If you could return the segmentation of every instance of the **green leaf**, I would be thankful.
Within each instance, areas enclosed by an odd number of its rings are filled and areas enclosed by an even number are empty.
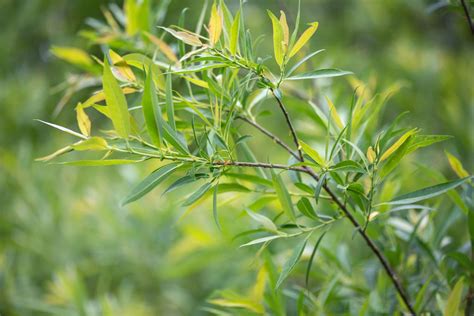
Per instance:
[[[185,141],[178,133],[171,128],[167,122],[162,119],[160,121],[162,125],[163,135],[164,139],[173,146],[180,152],[183,154],[187,155],[189,154],[189,150]]]
[[[105,166],[118,165],[136,163],[144,161],[142,159],[138,160],[124,159],[105,159],[103,160],[83,160],[75,161],[61,162],[60,164],[64,165],[77,166]]]
[[[459,186],[464,183],[470,180],[472,177],[466,177],[466,178],[455,180],[429,187],[418,190],[398,197],[389,202],[380,203],[379,205],[389,205],[410,204],[414,203],[440,195]]]
[[[242,173],[234,173],[228,172],[224,174],[226,175],[225,176],[253,183],[257,185],[262,185],[270,188],[274,187],[272,182],[268,180],[255,175],[248,174]]]
[[[408,147],[407,152],[410,153],[418,149],[419,148],[426,147],[439,142],[452,138],[452,136],[446,135],[414,135],[411,139],[410,143]]]
[[[273,221],[269,219],[269,218],[265,216],[254,212],[248,208],[246,208],[246,211],[249,216],[253,219],[259,223],[266,229],[272,232],[277,232],[278,229],[277,228]]]
[[[172,78],[170,73],[168,73],[166,77],[166,87],[165,91],[166,99],[166,108],[168,119],[169,124],[171,128],[171,129],[176,130],[176,126],[174,116],[173,94],[172,91]]]
[[[454,287],[450,293],[447,301],[443,315],[446,316],[454,316],[459,314],[459,311],[462,299],[462,295],[464,284],[463,285],[464,278],[460,278],[456,283]]]
[[[281,273],[276,284],[276,288],[278,289],[283,282],[287,278],[298,262],[303,252],[307,242],[309,236],[303,240],[298,247],[295,248],[293,253],[289,259],[288,259],[284,265]]]
[[[313,205],[312,207],[311,203],[308,198],[304,197],[300,199],[297,204],[297,207],[301,213],[307,217],[312,219],[314,220],[318,220],[318,217],[314,210]]]
[[[326,163],[319,153],[304,142],[300,141],[300,145],[304,152],[315,162],[319,165],[323,167],[327,164]]]
[[[207,70],[217,68],[229,67],[229,64],[225,63],[205,63],[203,64],[190,66],[186,68],[178,69],[171,72],[173,74],[180,74],[193,73]]]
[[[326,78],[335,77],[354,74],[352,72],[340,70],[341,69],[321,69],[313,71],[285,78],[285,80],[300,80],[313,79]]]
[[[244,247],[249,246],[266,242],[276,239],[281,238],[286,236],[283,235],[271,235],[273,236],[269,236],[256,239],[242,245],[239,247]]]
[[[273,32],[273,40],[274,52],[275,60],[280,67],[282,67],[284,58],[283,44],[284,38],[283,30],[279,20],[271,11],[267,10],[268,14],[270,17],[272,22]]]
[[[149,175],[130,192],[127,196],[122,203],[122,206],[137,200],[142,197],[153,189],[162,182],[182,165],[178,163],[172,163],[162,166],[154,171]]]
[[[319,198],[321,191],[322,188],[324,184],[327,177],[328,173],[325,173],[321,175],[316,187],[315,190],[314,194],[316,203],[318,203]]]
[[[330,168],[333,171],[353,172],[361,173],[365,173],[366,171],[360,164],[354,161],[350,160],[346,160],[338,163]]]
[[[311,271],[312,264],[318,248],[322,240],[326,233],[327,232],[323,232],[318,239],[314,247],[309,260],[306,271],[305,278],[305,282],[306,288],[308,288],[310,271]]]
[[[298,68],[304,63],[311,58],[316,55],[324,51],[324,49],[320,49],[306,56],[300,60],[287,72],[286,77],[288,77]]]
[[[289,192],[288,191],[282,180],[281,176],[275,173],[273,169],[272,170],[272,175],[273,185],[275,189],[278,198],[281,206],[288,217],[294,222],[296,221],[295,214],[295,213]]]
[[[194,203],[206,194],[212,187],[212,182],[208,182],[203,185],[196,191],[189,196],[182,205],[184,206],[188,206]]]
[[[153,77],[153,72],[151,66],[145,80],[144,90],[142,100],[142,109],[148,133],[153,143],[157,148],[161,148],[162,144],[162,133],[160,130],[161,109],[158,103],[158,99],[154,84],[152,79]]]
[[[230,42],[229,49],[232,55],[235,55],[237,51],[238,47],[239,34],[240,26],[241,15],[241,11],[239,10],[236,14],[236,15],[232,24],[230,34]]]
[[[182,42],[192,46],[201,46],[203,45],[199,38],[200,37],[196,34],[188,31],[176,31],[172,29],[164,27],[159,27],[161,28],[172,35],[176,38],[182,41]]]
[[[86,136],[71,130],[65,127],[51,123],[42,120],[36,119],[35,120],[37,121],[52,127],[62,131],[68,133],[72,135],[83,139],[87,139],[87,137]]]
[[[162,194],[163,195],[165,194],[173,191],[184,185],[192,183],[199,180],[199,179],[208,178],[209,176],[208,174],[204,173],[199,173],[197,174],[187,175],[178,179],[169,186]]]
[[[130,133],[130,122],[126,98],[125,98],[124,94],[117,81],[113,75],[108,62],[107,58],[104,59],[103,80],[103,88],[105,95],[106,104],[114,127],[118,135],[122,138],[128,138]]]

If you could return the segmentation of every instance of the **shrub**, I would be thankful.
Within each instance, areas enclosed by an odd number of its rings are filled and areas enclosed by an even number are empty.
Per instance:
[[[465,282],[462,276],[472,277],[472,270],[460,271],[453,277],[434,283],[419,277],[422,264],[429,266],[409,249],[414,241],[424,246],[416,231],[438,204],[425,204],[446,192],[474,227],[471,202],[468,198],[471,187],[470,177],[456,158],[448,152],[448,159],[460,179],[448,181],[432,170],[424,170],[440,180],[437,184],[400,195],[398,191],[403,185],[401,160],[418,149],[449,139],[444,135],[425,135],[417,128],[404,127],[402,114],[385,127],[379,121],[382,110],[390,96],[401,88],[397,83],[377,94],[372,87],[361,82],[350,72],[334,68],[312,69],[311,63],[323,50],[305,54],[305,45],[318,29],[318,22],[311,23],[301,31],[299,14],[291,31],[284,12],[278,17],[268,12],[273,31],[273,60],[258,56],[257,39],[246,29],[243,6],[233,15],[222,0],[213,4],[205,26],[200,18],[194,32],[184,28],[184,18],[177,26],[150,28],[152,17],[148,2],[124,1],[125,22],[119,9],[105,12],[107,25],[94,23],[94,29],[81,33],[93,43],[102,45],[104,56],[100,60],[77,48],[53,47],[52,53],[84,70],[88,75],[78,78],[72,89],[100,82],[101,88],[75,108],[79,132],[48,122],[44,123],[76,137],[77,141],[39,160],[48,161],[70,152],[84,154],[84,159],[61,162],[66,165],[103,166],[140,163],[151,159],[160,164],[122,200],[124,205],[136,201],[167,180],[173,179],[163,192],[167,193],[185,186],[199,185],[183,200],[183,207],[210,199],[215,223],[221,229],[218,203],[220,195],[229,192],[245,201],[244,212],[256,223],[238,236],[242,247],[258,247],[259,272],[253,290],[247,295],[225,291],[208,300],[216,307],[208,310],[240,308],[255,313],[285,314],[292,308],[301,313],[322,310],[341,312],[346,308],[335,305],[328,309],[324,306],[333,286],[342,278],[333,273],[328,274],[323,288],[312,285],[313,267],[325,237],[341,220],[352,224],[352,236],[360,236],[379,265],[368,263],[365,273],[376,277],[375,290],[359,283],[364,277],[357,274],[341,282],[347,294],[338,294],[340,302],[353,299],[361,312],[408,312],[412,314],[436,309],[430,297],[439,287],[447,291],[454,278],[455,284],[446,299],[438,296],[438,307],[450,316],[460,309]],[[338,97],[335,106],[332,86],[313,86],[315,82],[332,83],[332,78],[346,76],[354,88],[352,94]],[[269,139],[264,148],[252,148],[253,138],[246,135],[245,125]],[[285,123],[275,133],[264,127],[262,121],[267,113],[272,120],[282,114]],[[306,261],[304,271],[294,287],[285,286],[300,261]],[[340,266],[327,267],[328,271],[345,268],[339,256],[325,248],[324,258],[333,258]],[[465,254],[458,252],[452,257],[467,269],[471,261]],[[94,110],[104,118],[96,124],[105,129],[93,128],[90,117]],[[416,217],[417,226],[405,228],[403,218]],[[287,239],[297,241],[285,248],[273,245]],[[278,162],[277,147],[285,152],[285,163]],[[472,288],[466,300],[466,311],[472,303]],[[287,256],[280,269],[277,256]],[[431,249],[426,247],[424,256],[434,256]],[[381,268],[386,275],[373,274]],[[457,192],[455,188],[463,188],[463,195]]]

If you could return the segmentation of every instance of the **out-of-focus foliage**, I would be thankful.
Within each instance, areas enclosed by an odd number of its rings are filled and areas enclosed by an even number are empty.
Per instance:
[[[40,126],[32,119],[41,118],[66,126],[75,126],[76,114],[73,108],[90,95],[92,88],[72,94],[64,90],[79,79],[84,70],[101,73],[101,67],[86,54],[50,47],[86,47],[88,41],[74,35],[107,19],[124,4],[108,7],[105,1],[3,1],[1,15],[4,26],[0,34],[3,44],[0,54],[2,115],[0,125],[0,190],[0,313],[7,315],[67,314],[74,315],[105,315],[204,314],[217,307],[237,301],[251,312],[260,312],[265,280],[274,278],[273,269],[281,270],[299,241],[275,243],[272,261],[266,257],[256,260],[253,249],[242,248],[232,237],[254,223],[239,201],[218,209],[223,233],[213,224],[211,204],[183,209],[177,199],[187,192],[179,189],[163,199],[159,190],[136,203],[120,208],[123,197],[158,165],[154,161],[142,166],[109,167],[96,169],[37,164],[32,160],[70,142],[70,136]],[[384,127],[405,109],[411,112],[409,120],[422,128],[425,134],[450,134],[453,138],[406,160],[400,166],[400,180],[386,185],[380,195],[389,199],[399,192],[408,192],[472,172],[473,154],[473,43],[461,12],[456,8],[438,6],[427,1],[307,1],[302,1],[302,22],[319,21],[319,27],[306,52],[326,48],[325,54],[300,68],[299,72],[334,66],[353,71],[358,79],[340,79],[329,88],[323,85],[314,91],[329,91],[344,121],[349,110],[351,89],[367,82],[366,89],[379,92],[399,82],[403,88],[388,102],[378,124]],[[417,310],[446,311],[449,316],[466,292],[472,265],[466,212],[472,212],[471,192],[464,192],[464,204],[451,190],[448,195],[429,204],[432,209],[414,210],[399,216],[394,212],[383,231],[369,227],[368,232],[383,245],[385,254],[403,277],[409,278],[407,289]],[[346,223],[337,223],[325,236],[318,249],[309,280],[311,295],[304,301],[298,296],[305,283],[305,269],[312,250],[304,246],[300,261],[292,270],[282,292],[269,301],[286,301],[288,314],[295,314],[302,303],[317,314],[335,312],[358,314],[391,312],[394,308],[392,285],[362,241],[353,237],[352,228]],[[192,29],[199,19],[202,1],[161,1],[162,9],[158,9],[158,2],[150,1],[151,11],[145,12],[127,0],[128,10],[136,13],[137,19],[122,30],[125,38],[116,42],[117,50],[129,51],[143,48],[126,46],[135,42],[127,37],[142,31],[162,35],[154,26],[176,24],[183,8],[188,5],[185,28]],[[259,55],[273,56],[272,26],[264,11],[285,9],[287,22],[293,27],[297,11],[297,1],[249,1],[245,6],[247,24],[255,38],[264,33]],[[306,123],[302,104],[289,99],[290,111],[305,140],[323,131]],[[268,146],[268,155],[285,163],[283,152],[249,129],[247,133],[253,135],[251,147]],[[262,119],[269,129],[278,130],[284,123],[283,118],[273,115]],[[61,58],[79,60],[75,69],[53,57],[53,53]],[[230,0],[228,6],[235,13],[239,3]],[[92,123],[101,125],[103,120],[98,116],[91,116]],[[100,48],[94,45],[90,50],[97,56],[102,56]],[[324,105],[323,94],[313,98]],[[81,35],[91,40],[92,32]],[[452,153],[445,157],[443,147]],[[81,131],[89,129],[84,122]],[[268,263],[262,268],[260,259]],[[290,140],[284,132],[280,137]]]

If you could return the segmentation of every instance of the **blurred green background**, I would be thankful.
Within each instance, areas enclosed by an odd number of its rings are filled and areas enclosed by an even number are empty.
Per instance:
[[[176,315],[205,314],[202,308],[213,291],[229,287],[246,289],[255,277],[252,249],[240,249],[232,239],[233,234],[244,229],[246,222],[238,219],[240,210],[221,211],[226,233],[222,234],[214,226],[210,209],[203,205],[181,219],[184,210],[174,198],[161,199],[159,191],[127,207],[119,207],[121,197],[149,171],[154,165],[95,168],[46,165],[33,160],[69,143],[70,137],[33,121],[38,118],[68,126],[75,126],[74,104],[85,94],[74,96],[57,116],[53,114],[63,94],[57,87],[67,79],[66,74],[75,71],[71,66],[53,57],[49,51],[51,45],[60,45],[85,47],[85,41],[77,36],[89,16],[102,19],[101,8],[112,1],[85,0],[79,1],[44,0],[30,1],[0,0],[2,27],[0,31],[0,99],[2,111],[0,120],[0,315],[106,315]],[[302,0],[302,22],[320,21],[320,28],[311,43],[312,50],[326,48],[325,54],[317,63],[353,71],[364,82],[376,80],[378,87],[386,87],[399,80],[405,87],[388,103],[383,120],[388,122],[401,112],[411,111],[409,120],[428,134],[450,134],[454,139],[422,152],[416,159],[451,176],[442,148],[458,155],[468,171],[473,171],[474,73],[474,36],[470,33],[462,10],[443,5],[443,1],[413,0]],[[271,24],[264,9],[288,11],[290,23],[296,16],[297,0],[250,0],[246,5],[248,25],[254,34],[271,34]],[[182,9],[189,6],[190,25],[198,17],[203,1],[171,1],[164,25],[175,24]],[[271,54],[271,36],[266,36],[261,47],[261,55]],[[348,82],[341,78],[333,84],[348,87]],[[227,1],[230,8],[235,11],[238,1]],[[414,179],[408,185],[420,187]],[[276,120],[270,128],[277,127],[280,122]]]

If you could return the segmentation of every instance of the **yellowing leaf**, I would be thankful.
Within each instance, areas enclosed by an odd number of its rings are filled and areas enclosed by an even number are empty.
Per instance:
[[[200,41],[199,36],[194,33],[186,31],[176,31],[172,29],[164,27],[160,27],[172,35],[176,38],[191,46],[202,46],[202,42]]]
[[[57,57],[61,59],[74,65],[87,68],[93,66],[93,61],[91,57],[84,51],[80,49],[71,47],[63,47],[53,46],[50,51]]]
[[[415,128],[410,130],[404,134],[391,146],[387,149],[381,157],[380,160],[380,162],[384,161],[386,159],[392,154],[401,146],[402,146],[409,137],[417,133],[419,131]]]
[[[155,44],[168,59],[176,63],[178,62],[178,59],[171,47],[166,43],[162,40],[151,34],[147,32],[143,32],[153,44]]]
[[[124,12],[126,16],[126,22],[127,20],[126,28],[127,34],[131,36],[135,35],[139,31],[145,31],[149,29],[150,25],[150,0],[143,0],[139,1],[135,0],[124,0]]]
[[[194,84],[203,88],[209,89],[209,86],[207,82],[197,78],[187,76],[183,76],[184,79]]]
[[[465,178],[469,176],[469,173],[464,169],[462,164],[455,156],[450,153],[446,151],[445,153],[446,153],[449,163],[453,171],[461,178]]]
[[[300,145],[304,152],[319,165],[321,166],[325,166],[326,165],[325,160],[321,157],[319,153],[307,144],[301,141],[300,140]]]
[[[290,53],[289,56],[290,58],[296,54],[308,41],[311,38],[318,28],[319,23],[318,22],[314,22],[312,23],[311,23],[309,28],[304,31],[303,33],[292,48]]]
[[[367,149],[367,153],[366,155],[369,162],[372,163],[374,162],[376,158],[376,154],[372,146],[369,146],[368,151]]]
[[[285,54],[287,50],[289,43],[289,28],[287,22],[286,16],[284,12],[282,11],[280,11],[280,19],[279,21],[282,29],[283,35],[283,50]]]
[[[456,283],[454,287],[450,293],[446,303],[445,309],[443,315],[446,316],[452,316],[461,315],[460,311],[459,311],[462,300],[462,294],[464,285],[463,283],[464,279],[462,276]]]
[[[72,146],[73,149],[77,151],[100,150],[106,150],[108,149],[108,145],[105,139],[104,139],[100,137],[91,137],[87,139],[76,143]]]
[[[105,100],[105,93],[101,90],[87,99],[82,105],[82,108],[87,108],[91,106],[92,106],[98,102]],[[138,91],[134,88],[129,87],[125,87],[121,89],[124,94],[129,94],[137,92]]]
[[[112,50],[109,50],[109,54],[115,68],[123,78],[127,81],[135,82],[136,78],[133,72],[125,60],[118,54]]]
[[[76,108],[76,115],[78,126],[82,134],[86,136],[90,136],[91,128],[91,122],[88,116],[85,112],[83,108],[81,103],[80,102]]]
[[[326,96],[326,99],[329,107],[330,113],[332,119],[339,129],[343,128],[343,123],[338,113],[336,108],[330,99]]]
[[[284,36],[282,27],[279,20],[278,20],[272,12],[268,11],[267,11],[272,21],[273,33],[273,42],[275,59],[278,65],[281,67],[283,63],[284,57],[283,45],[282,44],[284,40]]]
[[[113,75],[108,62],[106,58],[104,62],[103,77],[103,91],[104,89],[106,103],[114,128],[119,136],[123,138],[128,138],[130,131],[130,123],[127,102],[123,93],[117,81]]]
[[[214,3],[211,10],[211,15],[208,27],[209,31],[210,42],[211,46],[214,46],[219,40],[222,30],[222,19],[218,9],[216,3]]]

